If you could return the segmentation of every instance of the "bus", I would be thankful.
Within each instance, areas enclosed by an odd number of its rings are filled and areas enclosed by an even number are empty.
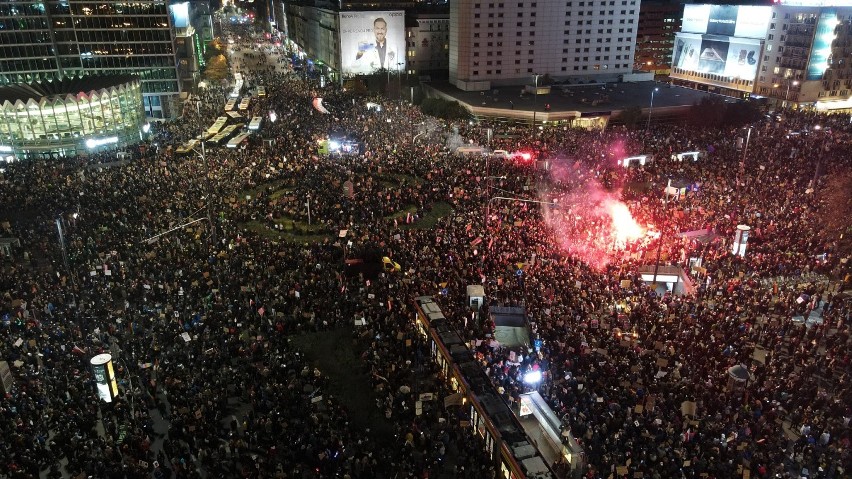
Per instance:
[[[237,125],[230,125],[222,129],[219,133],[212,137],[209,141],[218,145],[220,145],[240,127]]]
[[[229,95],[231,98],[235,98],[239,97],[239,95],[244,83],[241,73],[237,72],[234,76],[235,76],[235,80],[234,87]]]
[[[229,148],[235,148],[238,146],[252,134],[250,133],[240,133],[229,141],[226,146]]]
[[[236,100],[234,99],[229,99],[226,103],[224,110],[225,112],[229,112],[233,111],[236,105]]]
[[[265,97],[266,95],[266,91],[264,86],[258,86],[257,89],[257,96],[261,98]]]
[[[176,152],[179,155],[184,155],[192,152],[195,147],[199,144],[199,139],[193,139],[177,147]]]
[[[217,118],[217,119],[212,126],[208,128],[206,137],[210,137],[218,134],[226,124],[229,118],[225,116],[222,116]]]
[[[252,131],[256,131],[260,129],[261,124],[262,120],[262,117],[258,116],[254,116],[251,120],[248,126],[248,129]]]
[[[240,102],[238,108],[240,111],[244,111],[248,109],[250,104],[251,98],[249,97],[244,97]]]

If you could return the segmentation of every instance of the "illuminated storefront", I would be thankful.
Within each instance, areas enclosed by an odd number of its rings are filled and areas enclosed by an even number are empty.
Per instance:
[[[135,76],[120,75],[116,76],[90,76],[58,82],[5,86],[0,88],[0,150],[18,159],[27,158],[74,156],[135,143],[141,141],[145,118],[140,81]]]

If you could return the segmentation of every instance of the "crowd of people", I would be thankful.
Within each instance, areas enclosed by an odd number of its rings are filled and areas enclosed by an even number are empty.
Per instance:
[[[735,140],[746,132],[697,130],[681,125],[655,125],[650,131],[542,129],[475,122],[440,124],[408,105],[304,80],[306,76],[264,68],[245,73],[245,92],[264,84],[268,96],[254,99],[250,114],[268,119],[244,149],[207,148],[205,155],[175,153],[219,115],[230,90],[210,84],[178,121],[153,126],[151,140],[130,152],[130,162],[110,163],[115,153],[57,161],[30,160],[6,165],[0,192],[5,235],[19,238],[22,246],[3,262],[0,343],[15,384],[0,401],[0,477],[430,477],[502,478],[467,422],[469,410],[442,403],[449,391],[414,323],[413,297],[432,294],[471,345],[495,333],[487,311],[491,305],[523,305],[541,349],[513,351],[485,340],[474,349],[504,399],[515,405],[521,393],[537,387],[585,450],[575,472],[586,477],[740,477],[746,468],[753,477],[846,477],[850,472],[850,305],[834,280],[848,274],[848,250],[822,227],[821,178],[850,171],[849,124],[838,117],[792,112],[752,125],[747,150]],[[291,340],[298,335],[327,333],[347,328],[362,360],[354,366],[375,398],[375,426],[366,428],[347,400]],[[611,246],[612,222],[587,212],[589,191],[625,205],[640,225],[657,233],[634,243]],[[664,264],[682,266],[696,286],[690,295],[657,294],[637,273],[659,251]],[[113,354],[122,392],[112,404],[99,403],[88,361],[101,351]],[[506,151],[528,151],[552,164],[458,155],[450,147],[456,136]],[[359,143],[354,153],[321,155],[317,145],[337,131]],[[738,223],[752,227],[745,257],[730,254],[731,239]],[[484,284],[487,303],[472,315],[465,295],[468,284]],[[654,156],[643,168],[625,168],[618,160],[641,150]],[[666,199],[663,191],[672,177],[689,185],[687,193]],[[386,255],[401,271],[379,271],[363,266]],[[521,379],[532,368],[544,372],[542,384],[526,385]],[[673,152],[704,151],[697,161],[672,160]],[[677,235],[698,228],[715,232],[699,241]],[[728,374],[738,364],[750,372],[744,384]],[[63,249],[55,241],[57,217],[63,231]],[[330,114],[313,108],[317,96]]]

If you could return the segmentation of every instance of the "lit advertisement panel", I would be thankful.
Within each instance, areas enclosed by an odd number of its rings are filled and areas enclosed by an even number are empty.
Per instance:
[[[730,37],[765,38],[771,18],[771,7],[765,6],[705,5],[685,5],[683,14],[681,31],[685,33],[691,33],[717,35]]]
[[[90,359],[90,362],[95,382],[97,394],[102,401],[109,403],[118,396],[118,390],[110,354],[100,354]]]
[[[183,3],[178,3],[169,5],[173,18],[175,28],[187,28],[189,25],[189,5],[188,1]]]
[[[831,45],[836,36],[835,29],[838,22],[836,12],[829,10],[821,13],[818,21],[811,56],[808,64],[806,80],[818,80],[822,79],[823,74],[828,67],[828,62],[831,55]]]
[[[738,7],[736,26],[735,31],[733,36],[738,37],[765,39],[769,24],[771,20],[771,7],[767,6],[748,6],[744,5]]]
[[[706,33],[711,5],[696,5],[690,4],[684,6],[684,11],[682,21],[681,31],[687,33]]]
[[[711,5],[706,31],[705,33],[714,35],[733,36],[736,29],[738,7],[729,5]]]
[[[755,39],[737,38],[730,38],[728,41],[728,55],[725,63],[724,76],[730,77],[751,80],[756,78],[758,61],[761,47],[760,40]]]
[[[701,46],[702,36],[697,34],[685,33],[678,33],[676,37],[673,55],[673,68],[678,68],[690,71],[699,71],[699,57],[701,54]]]
[[[756,77],[758,60],[760,56],[761,40],[730,37],[679,33],[676,37],[673,55],[673,67],[692,72],[717,74],[724,77],[752,80]]]
[[[340,12],[341,68],[342,74],[368,74],[382,69],[391,70],[402,70],[405,65],[405,24],[403,11],[371,11],[367,12]]]

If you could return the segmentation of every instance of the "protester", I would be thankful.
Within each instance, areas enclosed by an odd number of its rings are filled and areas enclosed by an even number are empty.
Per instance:
[[[848,272],[848,251],[821,229],[822,177],[850,170],[849,125],[837,117],[785,111],[783,120],[754,124],[747,151],[737,150],[738,131],[711,131],[664,124],[649,132],[611,128],[604,132],[477,123],[440,124],[409,106],[319,83],[315,73],[285,71],[282,54],[266,69],[270,56],[242,41],[231,47],[255,67],[245,72],[245,92],[264,84],[268,96],[254,99],[249,115],[267,119],[244,150],[212,147],[179,158],[176,147],[200,134],[220,113],[230,90],[224,84],[203,88],[179,121],[154,126],[149,142],[129,150],[126,163],[110,152],[87,158],[9,163],[0,190],[8,232],[23,244],[3,265],[0,340],[16,384],[0,402],[0,473],[8,477],[280,477],[499,477],[471,429],[462,425],[470,411],[442,404],[447,388],[413,322],[413,297],[432,294],[471,345],[494,332],[487,311],[493,305],[523,305],[543,346],[540,351],[511,351],[482,341],[476,356],[509,403],[531,388],[520,379],[533,366],[546,374],[538,388],[585,448],[585,477],[635,477],[737,477],[742,466],[756,477],[843,477],[850,473],[849,303],[830,280]],[[295,335],[354,327],[352,340],[365,352],[357,368],[370,378],[378,412],[394,430],[387,438],[355,426],[347,400],[329,393],[328,378],[290,343]],[[611,227],[571,202],[593,190],[624,202],[637,222],[661,233],[617,246],[603,240]],[[696,284],[693,295],[659,297],[639,280],[638,266],[652,263],[658,250],[665,264],[684,266]],[[100,351],[112,353],[123,393],[115,404],[98,402],[87,361]],[[485,145],[488,127],[497,132],[490,147],[553,160],[550,172],[531,162],[460,156],[447,146],[461,138]],[[320,155],[316,146],[334,134],[358,144],[357,153]],[[471,315],[464,296],[467,284],[485,284],[488,301],[480,315]],[[729,253],[734,228],[743,222],[753,228],[745,258]],[[385,255],[401,266],[400,271],[353,270],[351,259],[378,260]],[[661,193],[671,176],[689,182],[690,192],[667,201]],[[655,158],[642,168],[624,168],[618,160],[642,150]],[[753,378],[746,384],[731,383],[727,370],[738,363],[748,365]],[[689,241],[676,233],[704,228],[713,229],[717,238]],[[706,153],[697,162],[671,160],[671,154],[699,149]],[[62,226],[70,271],[66,270],[56,238],[56,218]],[[312,98],[322,97],[330,115],[312,108]],[[443,204],[452,211],[429,227]],[[420,393],[434,393],[438,399],[419,404]],[[498,195],[545,203],[494,200]],[[690,270],[689,259],[699,257],[704,266]],[[583,234],[593,249],[576,249]],[[682,415],[683,403],[694,403],[696,411]]]

